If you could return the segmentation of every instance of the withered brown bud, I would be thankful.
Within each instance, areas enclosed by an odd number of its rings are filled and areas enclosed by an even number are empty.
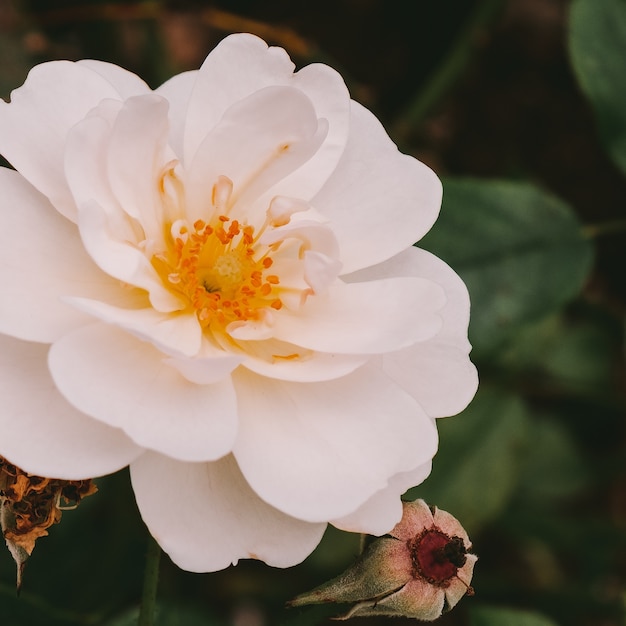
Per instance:
[[[35,476],[27,473],[0,456],[0,524],[6,544],[17,565],[17,590],[21,587],[23,569],[26,561],[34,549],[36,540],[48,534],[47,528],[60,521],[64,509],[75,508],[83,498],[96,492],[97,488],[91,479],[72,481]]]

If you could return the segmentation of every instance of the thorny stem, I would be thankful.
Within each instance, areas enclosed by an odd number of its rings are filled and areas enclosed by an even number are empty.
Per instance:
[[[394,126],[391,136],[400,143],[406,140],[411,131],[419,125],[424,118],[454,84],[470,60],[472,51],[480,40],[480,36],[497,16],[502,5],[503,0],[482,0],[477,4],[476,8],[450,51],[419,91]]]
[[[157,592],[161,551],[160,547],[150,534],[148,541],[143,586],[142,597],[138,622],[138,626],[154,626],[155,622]]]

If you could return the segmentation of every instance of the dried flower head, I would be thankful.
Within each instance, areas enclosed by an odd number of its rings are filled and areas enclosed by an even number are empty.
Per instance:
[[[471,544],[465,530],[452,515],[435,507],[431,508],[422,500],[403,503],[403,518],[388,536],[373,540],[354,564],[338,577],[307,593],[301,595],[291,602],[291,606],[331,602],[353,604],[352,608],[339,619],[347,619],[351,617],[380,615],[409,617],[427,621],[434,620],[455,606],[464,595],[473,595],[474,591],[470,584],[477,557],[470,553]]]
[[[46,478],[29,474],[0,456],[0,523],[6,544],[17,564],[17,587],[20,588],[23,569],[27,558],[31,555],[37,539],[48,534],[47,528],[61,520],[63,510],[76,507],[84,497],[91,495],[98,489],[91,479],[72,481]]]

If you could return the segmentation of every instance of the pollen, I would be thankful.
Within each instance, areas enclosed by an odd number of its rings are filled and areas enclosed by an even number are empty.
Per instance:
[[[199,219],[191,225],[176,223],[166,228],[165,237],[167,249],[151,257],[151,261],[168,289],[188,302],[189,309],[194,311],[202,327],[213,331],[225,328],[230,322],[258,320],[263,309],[281,310],[283,303],[280,296],[280,280],[277,274],[266,274],[267,270],[274,264],[271,247],[257,248],[254,228],[223,215],[219,215],[209,223]]]

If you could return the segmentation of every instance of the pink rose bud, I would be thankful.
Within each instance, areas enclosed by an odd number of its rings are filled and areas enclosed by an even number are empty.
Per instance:
[[[455,606],[464,595],[474,595],[470,584],[477,556],[469,552],[472,546],[467,533],[452,515],[435,507],[431,508],[422,500],[403,503],[403,518],[388,535],[373,540],[355,563],[338,577],[309,592],[302,594],[288,604],[292,606],[332,602],[353,604],[352,608],[338,620],[357,616],[401,616],[428,621],[434,620]]]

